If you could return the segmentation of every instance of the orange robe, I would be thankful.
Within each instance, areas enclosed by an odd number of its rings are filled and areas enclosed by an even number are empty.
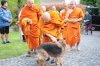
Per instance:
[[[62,14],[60,16],[62,20],[63,18],[63,21],[66,17],[67,11],[68,13],[69,8],[65,8]]]
[[[51,21],[49,22],[44,22],[43,19],[41,20],[43,25],[42,26],[41,30],[42,30],[44,36],[43,40],[43,44],[45,42],[51,42],[51,40],[48,36],[44,35],[47,33],[57,38],[58,39],[60,38],[58,38],[60,25],[61,27],[63,23],[61,20],[61,19],[59,15],[59,12],[57,11],[50,10],[49,12],[51,17]]]
[[[25,8],[24,6],[21,12],[20,19],[20,26],[22,30],[24,35],[29,48],[30,49],[36,49],[39,45],[39,40],[40,32],[38,22],[39,24],[39,19],[42,13],[41,9],[37,6],[35,6],[35,5],[31,8],[26,5]],[[32,20],[32,25],[31,23],[29,30],[30,28],[30,31],[28,35],[26,35],[25,31],[25,27],[22,23],[22,21],[24,18],[28,18]]]
[[[74,47],[76,43],[80,42],[80,22],[76,22],[74,23],[68,22],[67,27],[67,44],[68,44],[72,47],[73,45]],[[77,8],[76,7],[70,15],[69,16],[70,21],[71,20],[75,19],[84,18],[84,14],[82,10],[83,9]]]
[[[66,36],[67,38],[67,22],[64,23],[66,26],[63,25],[62,30],[61,28],[62,35],[66,42],[67,42]],[[62,20],[65,20],[66,18],[67,13],[69,9],[70,8],[66,8],[64,12],[62,13],[60,17],[61,17]]]

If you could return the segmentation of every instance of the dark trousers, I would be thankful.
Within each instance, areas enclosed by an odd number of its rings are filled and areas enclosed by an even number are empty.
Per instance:
[[[88,34],[89,29],[92,35],[92,23],[88,23],[90,24],[85,24],[85,32]]]
[[[3,34],[9,34],[9,26],[3,26],[5,27],[0,27],[0,33]]]

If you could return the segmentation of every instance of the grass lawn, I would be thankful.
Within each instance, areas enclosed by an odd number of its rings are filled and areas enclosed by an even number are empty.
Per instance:
[[[1,39],[0,40],[0,59],[9,58],[19,56],[25,54],[28,48],[27,49],[27,44],[26,43],[21,41],[20,38],[19,32],[11,32],[9,35],[9,41],[12,43],[8,44],[2,44]]]

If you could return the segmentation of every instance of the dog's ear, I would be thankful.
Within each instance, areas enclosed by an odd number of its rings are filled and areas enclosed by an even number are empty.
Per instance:
[[[59,39],[59,41],[58,41],[62,46],[66,46],[66,42],[65,39]]]
[[[64,38],[61,39],[57,39],[58,42],[61,41],[67,40]]]
[[[65,39],[63,39],[65,38],[61,39],[56,40],[60,43],[65,43]]]

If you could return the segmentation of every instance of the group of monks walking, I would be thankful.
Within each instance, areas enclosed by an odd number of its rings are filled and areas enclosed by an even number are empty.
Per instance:
[[[41,6],[41,9],[39,6],[35,5],[34,4],[34,0],[27,0],[27,4],[22,8],[20,15],[20,23],[19,23],[23,33],[26,41],[28,45],[29,51],[32,51],[38,48],[40,44],[47,42],[55,42],[59,39],[65,39],[67,46],[68,44],[71,48],[76,45],[77,49],[80,42],[80,23],[83,19],[84,18],[84,14],[81,8],[76,7],[76,5],[75,1],[72,1],[69,6],[64,5],[65,8],[60,11],[60,12],[56,10],[56,6],[52,6],[51,5],[50,10],[47,11],[45,6]]]

